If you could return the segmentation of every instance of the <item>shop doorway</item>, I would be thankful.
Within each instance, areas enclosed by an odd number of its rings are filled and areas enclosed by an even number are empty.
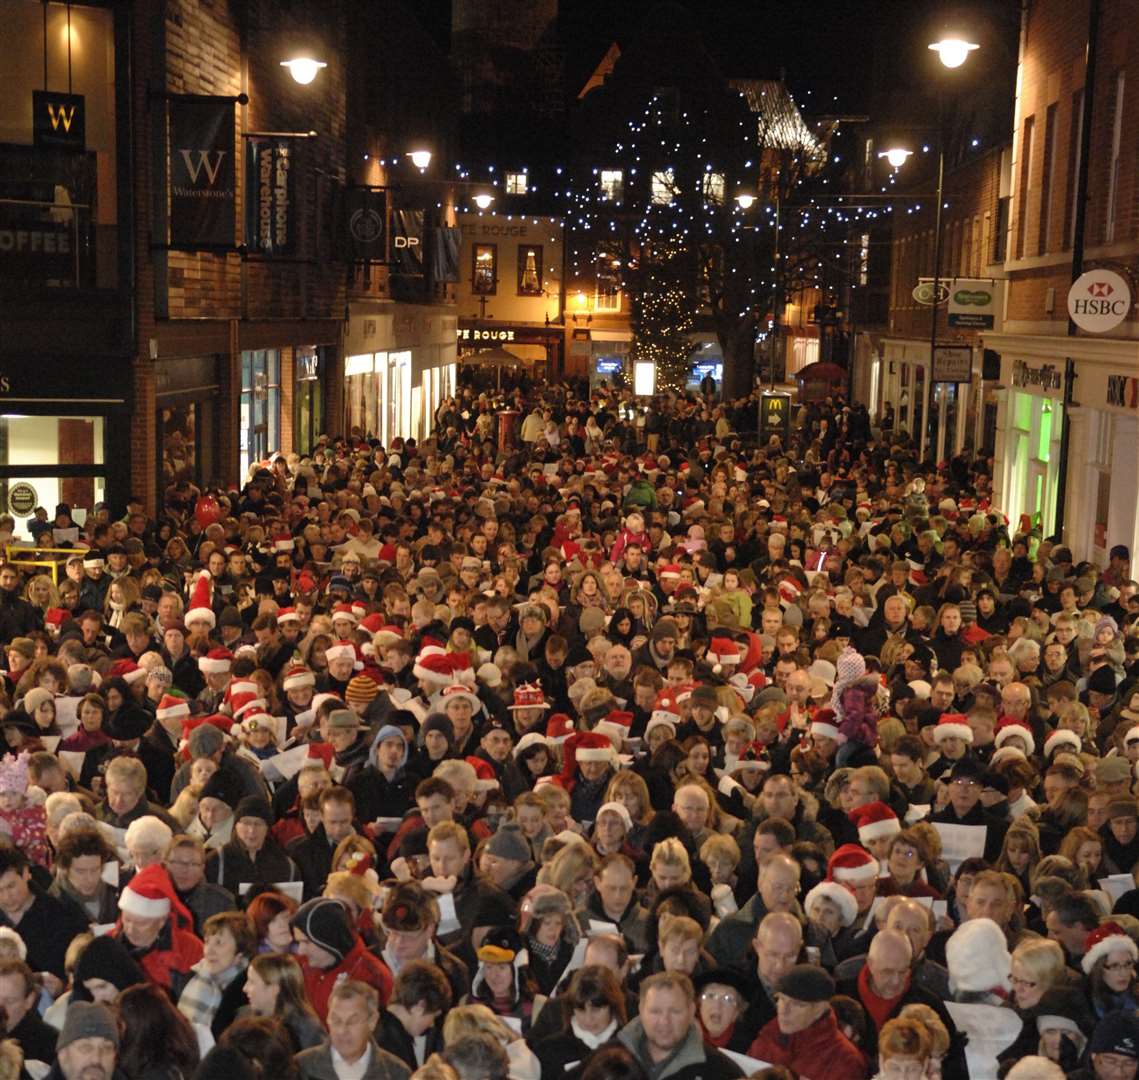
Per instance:
[[[294,403],[294,450],[301,455],[310,455],[324,426],[323,374],[327,367],[324,347],[319,348],[298,349],[296,353]]]
[[[247,481],[251,463],[265,460],[272,451],[278,449],[280,444],[280,353],[276,350],[253,350],[242,353],[242,372],[240,410],[240,467],[242,485]]]

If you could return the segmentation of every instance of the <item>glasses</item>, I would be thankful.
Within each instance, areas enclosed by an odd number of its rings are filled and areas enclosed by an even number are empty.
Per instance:
[[[958,778],[951,781],[952,785],[962,788],[975,788],[978,786],[977,781],[965,778]]]
[[[718,1003],[725,1006],[738,1008],[740,1004],[739,999],[736,994],[729,992],[715,992],[706,990],[701,993],[700,998],[701,1002],[714,1003]]]
[[[1010,984],[1015,987],[1019,987],[1027,989],[1034,989],[1038,984],[1036,981],[1021,978],[1014,976],[1010,976]]]
[[[1104,971],[1111,972],[1121,972],[1134,970],[1137,965],[1136,961],[1131,960],[1112,963],[1108,963],[1104,965]]]
[[[171,868],[184,869],[199,869],[204,867],[204,862],[200,861],[174,860],[167,860],[167,866]]]

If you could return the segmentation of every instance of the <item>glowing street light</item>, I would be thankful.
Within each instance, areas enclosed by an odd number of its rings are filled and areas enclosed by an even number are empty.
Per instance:
[[[407,155],[415,166],[422,172],[428,168],[432,159],[432,152],[425,149],[419,149],[411,152]]]
[[[979,45],[958,37],[947,37],[928,45],[929,49],[938,53],[942,64],[949,68],[958,68],[965,62],[971,52],[979,48]]]
[[[287,67],[292,77],[298,84],[305,85],[312,83],[319,71],[328,66],[326,62],[320,61],[307,56],[303,56],[280,62],[282,67]]]
[[[899,147],[894,147],[878,154],[878,158],[885,158],[890,166],[895,169],[899,169],[904,166],[909,157],[914,153],[911,150]]]
[[[481,210],[485,210],[490,207],[494,200],[494,196],[488,193],[483,192],[474,196],[474,204]]]
[[[746,211],[755,203],[756,198],[753,194],[746,192],[740,192],[734,197],[740,209]]]

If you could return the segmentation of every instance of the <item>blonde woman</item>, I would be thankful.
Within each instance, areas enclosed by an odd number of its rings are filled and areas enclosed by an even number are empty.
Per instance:
[[[444,1046],[448,1047],[466,1036],[485,1034],[494,1038],[504,1047],[509,1061],[509,1080],[540,1080],[542,1074],[539,1060],[526,1043],[521,1034],[516,1033],[485,1004],[474,1004],[456,1007],[449,1011],[443,1025]]]
[[[574,910],[579,910],[585,906],[594,889],[594,878],[600,867],[600,860],[588,843],[571,841],[540,869],[537,879],[538,883],[552,885],[570,898]]]
[[[140,604],[141,594],[140,588],[136,580],[128,576],[125,576],[114,580],[108,588],[104,608],[107,625],[116,630],[121,627],[124,616],[129,612],[138,608]]]
[[[59,593],[50,576],[46,574],[37,574],[30,578],[25,589],[25,599],[43,615],[49,608],[57,608],[61,606]]]
[[[1032,938],[1022,942],[1012,953],[1010,980],[1013,1006],[1023,1015],[1037,1006],[1044,993],[1051,988],[1067,984],[1066,962],[1063,951],[1058,943],[1048,939]]]
[[[610,782],[605,795],[605,802],[617,802],[622,804],[629,813],[633,827],[627,832],[626,843],[638,852],[643,852],[648,828],[654,814],[647,785],[642,776],[630,770],[622,770],[615,775]]]

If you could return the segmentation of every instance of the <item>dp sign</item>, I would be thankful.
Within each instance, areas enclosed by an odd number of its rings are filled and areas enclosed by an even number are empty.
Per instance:
[[[1068,296],[1068,310],[1070,318],[1080,328],[1093,333],[1105,333],[1115,328],[1127,318],[1132,306],[1131,291],[1126,281],[1117,273],[1107,270],[1093,270],[1083,274],[1072,284]]]

